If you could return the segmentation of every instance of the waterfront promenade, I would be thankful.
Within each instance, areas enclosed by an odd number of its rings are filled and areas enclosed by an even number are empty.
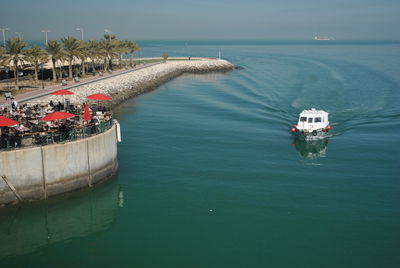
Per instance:
[[[14,96],[14,97],[19,103],[23,103],[40,97],[48,95],[55,91],[62,89],[71,89],[76,88],[83,85],[99,81],[120,75],[136,71],[145,68],[158,64],[161,62],[156,62],[154,63],[142,64],[137,66],[133,68],[117,70],[110,73],[105,72],[101,77],[100,75],[94,76],[90,76],[80,79],[80,82],[69,81],[68,85],[57,84],[59,85],[48,86],[39,89]],[[6,103],[6,100],[4,98],[0,100],[0,105]]]
[[[57,85],[21,94],[16,95],[15,98],[19,103],[30,102],[49,102],[50,100],[63,101],[63,97],[52,96],[50,93],[62,89],[67,89],[72,91],[76,94],[68,97],[72,103],[80,103],[84,102],[87,95],[101,93],[113,96],[113,101],[109,103],[113,106],[121,102],[127,98],[140,94],[156,87],[167,81],[172,79],[186,72],[193,73],[200,73],[218,71],[228,71],[237,68],[226,60],[210,58],[193,58],[192,56],[191,60],[183,60],[187,58],[171,58],[166,62],[157,62],[144,64],[128,69],[114,71],[111,73],[106,73],[101,76],[90,77],[82,79],[80,82],[69,81],[68,85]],[[6,101],[3,97],[0,101],[0,105],[4,105]]]

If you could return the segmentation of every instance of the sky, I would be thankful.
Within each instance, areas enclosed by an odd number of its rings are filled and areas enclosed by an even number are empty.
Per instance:
[[[5,33],[7,37],[16,36],[15,32],[21,32],[25,40],[43,40],[45,35],[40,30],[50,30],[49,39],[58,39],[69,35],[80,38],[81,34],[76,28],[84,28],[84,39],[100,39],[104,33],[104,29],[108,29],[119,38],[135,40],[258,40],[306,40],[313,39],[315,35],[333,37],[339,40],[400,40],[400,0],[166,0],[62,0],[0,0],[0,27],[11,29]]]

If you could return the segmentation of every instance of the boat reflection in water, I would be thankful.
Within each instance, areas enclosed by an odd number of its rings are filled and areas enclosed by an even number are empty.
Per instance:
[[[124,202],[121,199],[122,194],[118,182],[115,178],[111,178],[109,182],[99,185],[92,189],[66,195],[41,202],[29,204],[19,207],[2,208],[0,211],[0,259],[9,256],[16,256],[33,252],[39,248],[47,245],[78,237],[84,237],[97,232],[108,230],[115,219],[118,207]]]
[[[314,159],[320,157],[325,157],[327,148],[329,141],[328,139],[321,139],[317,140],[307,141],[296,139],[294,139],[293,143],[296,149],[303,158],[312,159]]]

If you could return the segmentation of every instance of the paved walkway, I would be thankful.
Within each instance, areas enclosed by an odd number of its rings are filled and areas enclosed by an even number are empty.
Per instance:
[[[60,84],[52,86],[48,86],[43,89],[39,89],[14,96],[15,99],[20,103],[22,103],[44,96],[61,89],[72,89],[77,87],[95,82],[109,78],[128,73],[133,72],[145,68],[156,65],[162,62],[156,62],[154,63],[150,63],[135,67],[131,69],[114,71],[110,74],[108,73],[104,73],[103,76],[94,76],[81,79],[81,82],[68,81],[69,85],[64,86]],[[5,104],[6,100],[1,98],[0,104]]]

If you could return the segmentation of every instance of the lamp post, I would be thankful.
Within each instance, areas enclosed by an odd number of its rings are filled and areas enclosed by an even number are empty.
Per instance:
[[[8,82],[9,78],[9,69],[7,66],[5,69],[6,75],[7,79],[6,77],[7,81],[7,89],[9,87],[9,83],[8,85],[9,81]]]
[[[41,32],[45,33],[45,43],[47,46],[48,42],[48,32],[51,32],[51,30],[42,30]]]
[[[22,32],[15,32],[16,35],[18,35],[18,38],[21,39]]]
[[[41,79],[42,89],[44,89],[44,81],[43,77],[44,73],[44,64],[42,64],[44,63],[40,64],[41,72]]]
[[[81,31],[81,39],[83,42],[84,38],[84,29],[79,27],[75,29],[78,31]]]
[[[4,32],[3,33],[3,42],[5,48],[6,46],[5,35],[5,31],[9,30],[9,28],[0,28],[0,31]]]

